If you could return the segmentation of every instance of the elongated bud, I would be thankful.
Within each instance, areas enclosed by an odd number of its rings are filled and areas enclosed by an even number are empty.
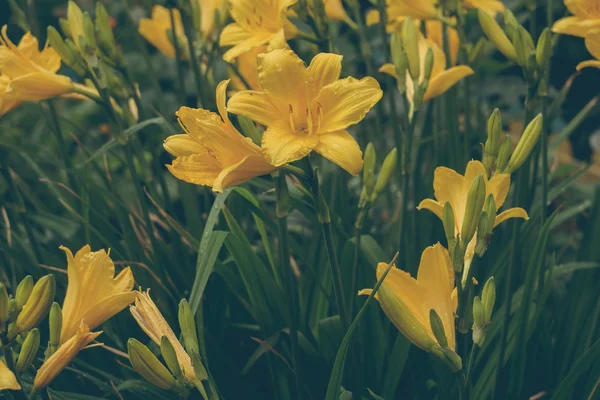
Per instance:
[[[483,209],[486,214],[487,219],[491,228],[493,228],[493,226],[497,212],[496,205],[494,197],[492,193],[490,193],[486,198]]]
[[[473,320],[475,325],[481,326],[485,324],[486,322],[485,317],[485,313],[483,305],[481,300],[479,296],[474,297],[473,306]]]
[[[7,290],[4,284],[0,282],[0,333],[3,333],[5,329],[5,324],[8,320],[9,312],[9,299],[8,295]]]
[[[450,248],[449,250],[454,271],[457,273],[462,273],[464,266],[464,259],[466,247],[462,247],[460,241],[457,237],[451,244],[449,243]]]
[[[495,173],[501,173],[505,170],[511,155],[512,147],[512,142],[510,136],[506,135],[500,147],[496,164]]]
[[[449,366],[454,373],[458,372],[462,370],[462,360],[459,355],[449,348],[444,348],[446,349],[442,349],[444,362]]]
[[[47,352],[46,356],[48,357],[54,353],[58,348],[60,342],[62,326],[62,321],[63,317],[62,312],[60,305],[56,302],[54,302],[51,307],[49,315],[49,340]]]
[[[527,126],[515,150],[509,160],[505,172],[508,173],[512,173],[519,169],[530,155],[538,140],[542,131],[543,123],[543,117],[540,112]]]
[[[486,46],[487,41],[481,36],[470,49],[468,53],[468,65],[473,65],[478,63],[484,53],[484,50]]]
[[[83,15],[83,23],[84,35],[87,45],[89,45],[91,50],[96,49],[97,47],[95,32],[95,27],[91,18],[89,14],[86,11]]]
[[[501,144],[502,126],[502,120],[499,109],[497,107],[493,112],[488,121],[487,139],[484,146],[483,163],[486,169],[487,175],[491,177],[491,173],[494,169],[499,149]]]
[[[492,16],[483,10],[478,10],[478,18],[483,31],[489,40],[493,43],[497,50],[501,52],[504,56],[513,61],[517,61],[517,56],[515,48],[500,26]]]
[[[277,186],[276,191],[276,214],[278,218],[285,218],[288,214],[291,207],[291,202],[287,183],[284,172],[280,170],[276,183]]]
[[[420,63],[418,43],[418,37],[416,29],[412,19],[409,17],[404,22],[402,28],[402,41],[404,50],[408,58],[408,68],[411,76],[414,81],[418,81],[420,74]]]
[[[486,323],[490,322],[492,314],[496,299],[496,288],[495,281],[494,277],[490,277],[485,284],[482,293],[482,303],[484,311],[484,319]]]
[[[35,329],[30,330],[25,339],[20,351],[16,366],[17,373],[22,373],[32,363],[36,356],[39,349],[40,343],[40,333],[38,328],[33,328]]]
[[[202,25],[201,22],[202,22],[201,13],[202,11],[200,7],[200,2],[195,1],[191,1],[190,3],[191,7],[191,15],[194,28],[197,33],[201,32]]]
[[[430,79],[433,67],[434,59],[433,51],[431,47],[426,50],[428,51],[427,52],[425,57],[424,68],[424,80],[427,81]]]
[[[176,381],[172,374],[169,371],[147,347],[135,339],[132,338],[128,340],[128,354],[133,368],[148,381],[158,387],[166,390],[170,390],[176,385]]]
[[[478,256],[482,257],[487,249],[489,238],[491,234],[492,227],[490,226],[486,211],[483,211],[480,217],[477,231],[477,235],[475,251]]]
[[[73,40],[72,33],[70,28],[69,23],[66,19],[62,18],[60,18],[59,21],[59,25],[66,39],[67,38]]]
[[[405,52],[403,48],[402,37],[398,31],[394,31],[391,36],[390,47],[391,54],[394,67],[399,79],[405,80],[404,79],[408,65],[408,59]]]
[[[434,309],[430,309],[430,325],[435,337],[439,344],[443,348],[448,348],[448,343],[446,335],[442,321],[437,313]]]
[[[397,149],[393,148],[388,154],[385,158],[378,177],[375,185],[374,192],[374,196],[377,197],[386,187],[394,170],[396,169],[397,163]]]
[[[444,230],[448,245],[454,242],[455,238],[455,223],[454,212],[451,205],[449,201],[446,201],[444,204],[443,214],[442,219]]]
[[[505,30],[509,37],[514,39],[514,35],[516,32],[519,26],[519,24],[514,14],[507,7],[503,15]]]
[[[363,172],[369,171],[370,170],[374,170],[376,162],[376,151],[372,142],[369,142],[366,147],[364,153],[363,159],[364,163],[363,168]]]
[[[261,145],[262,137],[261,133],[256,127],[253,121],[239,114],[237,119],[241,129],[245,136],[250,137],[255,144],[259,146]]]
[[[169,339],[165,336],[162,336],[160,346],[161,354],[173,376],[178,380],[183,378],[183,373],[180,365],[177,358],[177,355],[173,346]]]
[[[516,53],[517,59],[517,63],[524,68],[528,68],[529,57],[531,50],[528,45],[528,36],[532,44],[532,40],[528,32],[520,25],[515,32],[513,41]]]
[[[32,276],[28,275],[20,282],[15,293],[15,301],[16,311],[19,312],[25,304],[29,298],[34,286],[34,281]]]
[[[95,10],[95,27],[98,43],[99,45],[110,58],[116,60],[121,61],[120,53],[116,45],[116,44],[110,21],[110,17],[102,2],[97,2]]]
[[[536,63],[539,70],[543,72],[547,71],[550,61],[552,54],[552,34],[550,28],[545,28],[539,38],[536,49]]]
[[[470,187],[465,208],[464,218],[461,230],[461,246],[465,248],[472,238],[477,228],[485,200],[486,190],[486,186],[483,177],[479,174],[473,181]]]
[[[46,315],[51,307],[55,293],[55,279],[53,275],[49,274],[41,278],[35,285],[28,300],[19,314],[16,321],[14,335],[21,332],[26,332],[37,326]]]
[[[195,353],[199,354],[199,346],[197,336],[197,332],[196,327],[195,320],[190,307],[186,299],[182,299],[179,305],[178,314],[178,318],[182,333],[184,341],[184,346],[188,353]]]
[[[50,25],[47,30],[47,37],[50,44],[60,56],[62,61],[63,62],[74,70],[78,75],[83,76],[85,75],[85,68],[78,52],[72,41],[68,39],[64,41],[58,31]]]
[[[365,150],[363,160],[364,160],[363,173],[363,188],[361,192],[361,197],[359,201],[359,205],[362,209],[370,200],[375,186],[375,176],[374,171],[376,160],[376,152],[373,144],[369,142]]]

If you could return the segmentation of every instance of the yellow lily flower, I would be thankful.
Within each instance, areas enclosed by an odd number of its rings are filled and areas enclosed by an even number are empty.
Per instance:
[[[201,32],[204,37],[210,36],[213,33],[215,24],[215,17],[221,22],[223,22],[227,14],[227,0],[195,0],[199,3],[201,22]]]
[[[115,277],[115,269],[114,264],[108,253],[104,249],[92,252],[90,246],[86,245],[73,256],[72,251],[63,246],[59,247],[67,254],[68,268],[68,285],[62,309],[63,319],[60,341],[61,345],[71,339],[78,332],[82,319],[91,330],[95,328],[122,310],[136,299],[136,292],[132,292],[134,277],[129,267],[125,268]]]
[[[577,70],[579,71],[584,68],[591,67],[600,68],[600,29],[598,30],[590,31],[585,39],[585,43],[588,50],[595,60],[590,60],[582,62],[577,65]]]
[[[438,242],[436,245],[428,247],[422,253],[416,280],[407,272],[394,267],[391,268],[375,296],[386,315],[402,334],[416,346],[443,358],[441,347],[432,330],[430,323],[430,310],[434,309],[442,321],[449,348],[454,351],[456,349],[455,314],[458,304],[457,290],[454,284],[454,272],[448,251]],[[388,267],[387,263],[378,263],[376,274],[378,280]],[[358,295],[371,295],[372,289],[362,289]]]
[[[462,65],[456,66],[446,69],[446,57],[443,50],[433,40],[425,38],[420,33],[418,42],[421,74],[418,81],[422,83],[424,79],[425,67],[425,59],[428,51],[431,47],[433,54],[433,66],[428,86],[423,98],[423,103],[444,93],[462,79],[475,73],[469,66]],[[411,102],[414,95],[414,84],[407,70],[405,77],[407,96]],[[380,67],[379,71],[390,75],[396,79],[400,79],[399,78],[392,63],[388,63]]]
[[[236,91],[248,89],[255,90],[261,90],[258,74],[258,55],[267,52],[267,46],[259,46],[241,55],[235,60],[238,71],[250,87],[246,87],[245,85],[237,75],[232,71],[229,72],[230,79],[233,87]]]
[[[496,174],[489,181],[484,165],[479,161],[469,161],[464,177],[451,169],[444,167],[437,167],[434,173],[434,195],[437,200],[425,199],[419,204],[418,209],[427,209],[434,213],[441,220],[443,216],[444,204],[449,201],[454,214],[455,226],[455,234],[460,234],[463,223],[468,194],[472,183],[479,174],[483,177],[486,188],[486,196],[493,194],[497,210],[504,204],[510,187],[510,174]],[[503,211],[495,217],[494,227],[510,218],[519,218],[528,219],[528,214],[524,209],[516,207]],[[466,247],[465,256],[465,270],[468,270],[475,253],[476,233]]]
[[[268,162],[278,167],[306,156],[313,150],[335,163],[353,175],[357,174],[362,168],[362,151],[356,142],[346,129],[362,120],[370,109],[382,98],[382,92],[378,83],[372,76],[358,80],[352,77],[340,79],[342,55],[323,53],[316,55],[307,68],[302,60],[291,50],[274,50],[258,57],[259,79],[262,91],[242,91],[235,94],[228,102],[228,110],[234,113],[243,115],[267,127],[262,138],[263,153]]]
[[[350,19],[346,12],[343,5],[341,0],[323,0],[326,15],[329,19],[339,21],[346,21]]]
[[[285,40],[295,37],[298,29],[288,20],[288,8],[298,0],[229,0],[229,6],[230,14],[235,22],[226,26],[223,30],[220,37],[220,46],[234,46],[223,55],[223,59],[227,62],[231,62],[236,58],[258,46],[268,45],[269,49],[285,47]]]
[[[173,9],[175,29],[172,29],[170,10],[160,5],[156,5],[152,7],[151,18],[144,18],[140,20],[138,28],[139,33],[149,42],[159,50],[163,54],[168,57],[174,58],[176,51],[170,36],[170,32],[173,32],[179,45],[179,49],[182,53],[182,58],[187,58],[187,54],[188,48],[180,13],[178,9]]]
[[[78,328],[73,336],[59,347],[56,352],[45,361],[37,372],[33,384],[34,390],[38,391],[42,389],[52,382],[61,371],[75,358],[77,354],[93,340],[103,332],[90,332],[90,329],[82,320]]]
[[[4,362],[0,360],[0,390],[21,390],[21,387],[16,378],[13,372],[8,368]]]
[[[591,31],[600,27],[600,3],[596,0],[565,0],[564,4],[573,15],[557,20],[552,27],[552,31],[556,33],[581,37],[585,37]]]
[[[187,107],[181,107],[176,114],[180,124],[186,133],[170,136],[164,141],[164,148],[175,157],[171,165],[166,165],[170,172],[177,178],[193,184],[211,186],[215,192],[222,192],[226,187],[234,186],[247,181],[254,177],[267,174],[272,172],[276,169],[266,161],[259,146],[255,145],[250,138],[244,137],[230,122],[225,104],[226,100],[226,92],[229,80],[221,82],[217,87],[216,95],[219,114],[202,109],[195,109]]]
[[[7,26],[3,25],[0,36],[0,94],[3,103],[7,101],[13,101],[8,103],[12,108],[16,107],[15,103],[26,101],[39,101],[59,96],[74,91],[74,85],[68,77],[56,74],[61,64],[60,56],[47,44],[41,52],[38,47],[38,40],[29,32],[25,33],[17,46],[7,36]]]
[[[136,298],[135,305],[130,306],[130,310],[137,323],[153,342],[160,346],[162,337],[166,336],[175,350],[176,356],[182,370],[184,376],[190,381],[196,380],[195,370],[194,370],[191,359],[181,344],[156,305],[151,298],[148,291],[140,293]]]

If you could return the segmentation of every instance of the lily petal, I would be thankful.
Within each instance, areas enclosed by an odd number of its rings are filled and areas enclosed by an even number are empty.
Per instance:
[[[10,80],[7,97],[16,97],[21,100],[26,101],[39,101],[65,94],[74,90],[71,80],[68,77],[47,72],[36,72],[18,77]]]
[[[462,187],[464,179],[460,174],[449,168],[445,167],[437,167],[434,172],[434,194],[436,199],[440,204],[444,204],[446,201],[450,202],[455,218],[455,224],[458,232],[459,231],[463,221],[466,202],[462,192]]]
[[[267,161],[276,167],[278,167],[287,163],[301,159],[310,153],[317,145],[319,141],[319,135],[308,135],[291,131],[287,125],[281,123],[277,123],[268,127],[264,133],[262,139],[262,145],[263,153]]]
[[[262,32],[260,33],[253,34],[227,51],[223,56],[223,60],[229,63],[233,62],[233,60],[242,54],[252,50],[253,48],[267,44],[272,39],[274,35],[268,32]]]
[[[425,199],[420,202],[420,203],[417,208],[418,210],[425,209],[426,209],[434,213],[438,218],[442,219],[443,217],[443,212],[444,206],[436,201],[431,199]]]
[[[522,208],[512,208],[504,211],[496,216],[494,223],[494,228],[500,224],[508,219],[513,218],[522,218],[528,220],[529,218],[527,212]]]
[[[590,67],[600,68],[600,60],[587,60],[589,61],[584,61],[580,63],[576,66],[577,71],[580,71],[585,68]]]
[[[21,387],[16,378],[15,374],[5,365],[4,361],[0,361],[0,390],[21,390]]]
[[[206,151],[205,152],[182,157],[178,157],[172,161],[172,165],[166,165],[170,172],[177,178],[190,183],[207,186],[212,186],[215,180],[221,171],[221,168],[216,159]]]
[[[280,118],[279,110],[272,104],[267,94],[263,92],[248,90],[235,93],[229,100],[227,104],[227,108],[231,113],[242,115],[262,125],[267,126],[271,125],[272,122]]]
[[[462,65],[453,67],[440,73],[432,78],[429,83],[427,90],[424,96],[424,101],[426,101],[436,97],[444,93],[459,81],[468,76],[473,74],[474,72],[470,67]]]
[[[394,65],[390,63],[388,63],[383,65],[379,68],[379,72],[381,72],[389,75],[396,79],[398,79],[399,78],[395,69]]]
[[[264,175],[274,171],[275,167],[267,163],[261,153],[257,155],[251,155],[244,157],[241,161],[222,170],[213,183],[213,191],[221,193],[227,188],[247,181],[254,177]]]
[[[221,33],[219,40],[219,46],[232,46],[241,43],[251,37],[251,32],[246,30],[242,27],[236,23],[231,23],[225,27]]]
[[[313,88],[315,95],[318,94],[323,87],[334,82],[339,79],[341,72],[343,56],[337,54],[327,53],[318,53],[312,60],[308,68],[308,73],[312,76]]]
[[[162,146],[172,155],[176,157],[191,156],[189,155],[206,152],[206,149],[195,140],[188,134],[181,134],[177,135],[173,135],[166,138]]]
[[[493,194],[497,210],[503,205],[507,197],[510,186],[510,174],[497,174],[486,184],[487,190],[486,196],[491,193]]]
[[[336,164],[354,176],[358,174],[362,168],[363,164],[362,155],[362,151],[356,141],[346,130],[319,135],[319,142],[314,150],[323,156]]]

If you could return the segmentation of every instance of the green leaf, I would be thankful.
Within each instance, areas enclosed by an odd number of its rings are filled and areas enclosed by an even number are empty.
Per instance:
[[[383,382],[383,397],[391,399],[395,398],[395,392],[403,372],[411,348],[411,344],[403,335],[398,334],[395,341],[388,359]]]
[[[573,387],[582,375],[589,372],[593,365],[597,362],[600,355],[600,340],[597,340],[591,348],[581,357],[577,361],[570,370],[566,377],[562,380],[553,394],[550,400],[558,400],[571,398]]]

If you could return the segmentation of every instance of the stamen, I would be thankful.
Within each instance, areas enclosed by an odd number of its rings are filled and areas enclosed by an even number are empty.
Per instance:
[[[320,129],[320,127],[323,115],[323,109],[322,105],[318,102],[317,103],[317,133]]]
[[[309,92],[308,81],[305,81],[305,99],[307,103],[306,106],[306,117],[308,129],[308,133],[310,136],[313,132],[313,124],[312,115],[310,107],[310,101]]]
[[[288,104],[289,108],[289,119],[290,125],[291,127],[294,132],[296,131],[295,127],[294,120],[293,108],[291,104]]]

